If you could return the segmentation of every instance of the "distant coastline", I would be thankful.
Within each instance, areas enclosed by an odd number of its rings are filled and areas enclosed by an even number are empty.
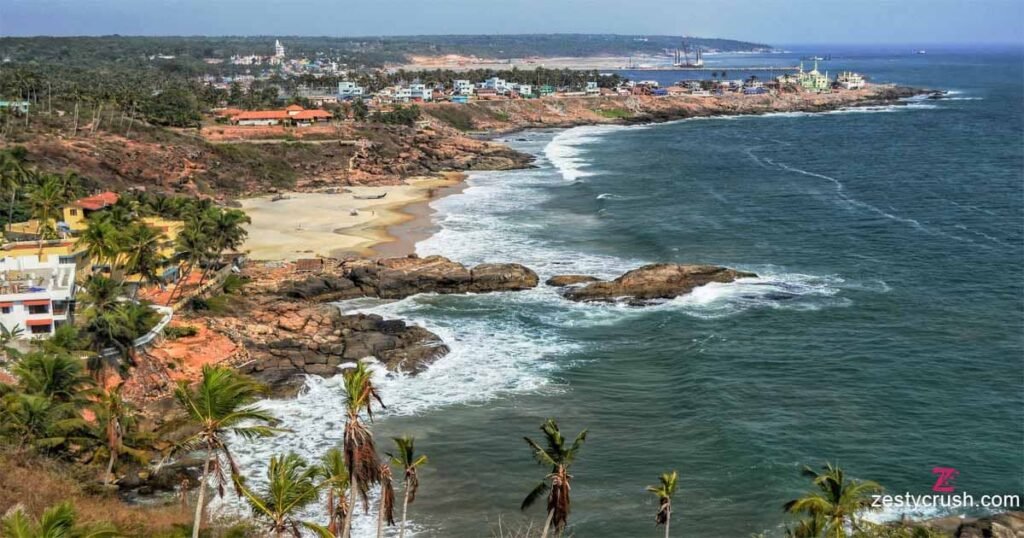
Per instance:
[[[449,170],[430,177],[411,178],[399,184],[348,188],[363,194],[389,193],[386,198],[379,200],[352,200],[350,195],[314,190],[294,193],[295,199],[272,202],[265,196],[244,201],[242,207],[254,217],[247,248],[252,249],[252,259],[272,261],[324,256],[333,257],[352,255],[375,257],[403,256],[415,253],[416,243],[431,236],[436,231],[430,202],[465,189],[465,173]],[[567,128],[590,125],[633,125],[668,122],[690,118],[800,112],[821,113],[849,107],[900,106],[910,97],[937,94],[934,90],[888,85],[873,85],[863,89],[821,94],[801,93],[778,96],[751,96],[733,95],[713,97],[674,96],[664,97],[575,97],[535,100],[505,101],[481,101],[470,105],[442,103],[430,104],[423,107],[438,136],[454,139],[465,135],[445,124],[448,111],[469,114],[482,129],[470,133],[476,138],[488,140],[531,129]],[[497,143],[478,147],[479,157],[485,156]],[[523,156],[522,163],[529,163],[535,156]],[[636,106],[627,114],[620,113],[628,106]],[[491,170],[485,166],[470,170]],[[349,215],[354,209],[360,216]],[[502,145],[504,151],[514,151]]]

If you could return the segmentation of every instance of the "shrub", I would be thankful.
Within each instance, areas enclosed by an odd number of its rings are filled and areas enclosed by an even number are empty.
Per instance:
[[[195,336],[198,332],[197,327],[190,325],[185,325],[183,326],[169,326],[165,328],[164,333],[165,337],[173,340],[178,338]]]
[[[474,130],[476,126],[471,114],[464,106],[458,106],[453,105],[449,106],[439,106],[428,109],[428,114],[440,120],[457,129],[464,131]]]

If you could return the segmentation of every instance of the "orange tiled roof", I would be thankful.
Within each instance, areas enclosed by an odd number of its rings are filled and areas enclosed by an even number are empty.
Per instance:
[[[87,210],[98,210],[115,204],[119,198],[118,194],[113,192],[108,191],[99,194],[83,198],[76,201],[73,204]]]
[[[306,110],[301,106],[296,104],[292,104],[285,108],[286,111],[301,111]]]
[[[303,110],[291,116],[292,117],[299,120],[310,119],[327,119],[332,117],[332,114],[323,110]]]
[[[232,117],[232,121],[245,120],[279,119],[285,119],[289,118],[287,110],[262,110],[260,111],[244,111]]]

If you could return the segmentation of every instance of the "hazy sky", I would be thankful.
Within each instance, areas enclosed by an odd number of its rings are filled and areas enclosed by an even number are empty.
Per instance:
[[[724,37],[779,44],[814,43],[1024,43],[1024,0],[537,0],[0,0],[0,36],[42,35],[320,35],[345,36],[460,33],[547,33],[558,32],[690,35],[706,37]]]

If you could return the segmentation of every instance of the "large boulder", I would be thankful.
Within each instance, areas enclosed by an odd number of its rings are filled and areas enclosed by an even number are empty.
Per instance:
[[[349,299],[363,296],[363,292],[350,279],[333,275],[314,275],[303,280],[286,284],[282,289],[282,293],[289,298],[324,301],[333,301]]]
[[[594,282],[581,287],[568,288],[562,292],[566,298],[576,301],[598,301],[613,302],[623,300],[631,304],[640,305],[659,299],[668,299],[689,293],[695,288],[713,282],[729,283],[740,278],[757,277],[753,274],[723,267],[708,265],[690,265],[661,263],[648,265],[630,271],[612,281]]]
[[[601,281],[599,279],[590,275],[571,274],[566,275],[556,275],[551,277],[545,281],[545,285],[556,287],[564,287]]]
[[[474,292],[517,291],[537,287],[539,280],[537,273],[522,265],[514,263],[490,263],[486,264],[479,264],[471,269],[471,281],[468,291]]]
[[[421,327],[407,324],[400,320],[387,320],[376,314],[344,314],[334,306],[282,301],[264,304],[239,318],[221,318],[216,320],[245,344],[249,359],[238,368],[270,385],[275,395],[282,397],[293,395],[302,387],[304,375],[333,376],[339,373],[339,365],[370,357],[376,358],[389,370],[416,374],[426,369],[432,362],[448,353],[449,349],[438,336]]]
[[[481,264],[471,269],[461,264],[440,256],[417,257],[411,256],[402,258],[388,258],[376,260],[361,259],[347,260],[341,264],[342,276],[352,282],[364,295],[390,299],[398,299],[421,293],[438,293],[445,294],[473,292],[477,293],[522,290],[536,287],[539,281],[535,272],[519,264]]]

